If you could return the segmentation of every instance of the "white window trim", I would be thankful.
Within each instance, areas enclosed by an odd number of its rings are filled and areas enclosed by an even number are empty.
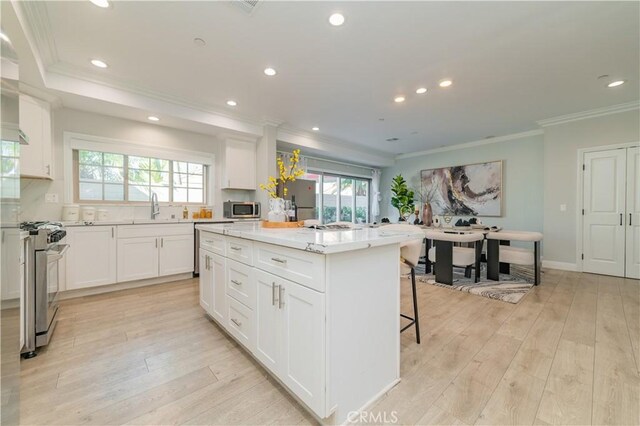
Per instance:
[[[208,166],[206,196],[206,204],[214,205],[213,195],[215,170],[215,154],[196,151],[154,147],[138,142],[122,140],[64,131],[63,136],[63,162],[65,187],[64,192],[65,203],[74,204],[73,154],[73,150],[88,150],[136,156],[149,157],[202,164]],[[110,205],[132,205],[128,202],[116,203],[110,203]],[[167,204],[174,205],[181,205],[185,203],[176,202]],[[91,204],[92,202],[88,200],[83,204]]]

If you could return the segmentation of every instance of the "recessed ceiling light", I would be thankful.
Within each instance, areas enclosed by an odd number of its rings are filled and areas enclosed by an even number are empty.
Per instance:
[[[417,94],[423,94],[427,92],[427,89],[423,87],[419,88],[416,91]]]
[[[108,8],[110,4],[108,0],[90,0],[91,2],[92,3],[97,6],[103,8]]]
[[[443,87],[448,87],[452,85],[452,80],[442,80],[441,82],[440,80],[439,86],[445,88]]]
[[[233,106],[231,107],[237,106],[237,102],[233,100],[229,100],[225,103],[229,106]]]
[[[320,130],[319,127],[313,127],[312,130],[315,131],[319,131]]]
[[[268,76],[275,76],[277,73],[275,69],[270,67],[264,70],[264,74]]]
[[[161,120],[156,116],[148,116],[148,120],[156,122]]]
[[[108,66],[104,61],[97,59],[93,59],[90,63],[99,68],[107,68]]]
[[[607,87],[610,88],[616,87],[621,85],[625,83],[627,81],[623,80],[618,80],[611,82],[607,84]]]
[[[399,103],[403,102],[405,101],[405,97],[403,96],[398,96],[394,98],[394,102]]]
[[[338,13],[334,13],[329,17],[329,21],[331,25],[336,26],[340,26],[344,24],[345,20],[344,16],[342,14]]]

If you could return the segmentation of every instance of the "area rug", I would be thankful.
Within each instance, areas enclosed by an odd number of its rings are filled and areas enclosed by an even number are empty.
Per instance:
[[[515,304],[521,300],[533,286],[533,271],[528,268],[525,268],[512,266],[510,275],[500,274],[500,281],[492,281],[482,277],[486,277],[486,265],[482,264],[481,269],[481,281],[475,284],[473,278],[465,278],[463,268],[454,268],[454,279],[452,285],[437,283],[433,274],[417,275],[417,281],[453,290],[461,291],[493,299]]]

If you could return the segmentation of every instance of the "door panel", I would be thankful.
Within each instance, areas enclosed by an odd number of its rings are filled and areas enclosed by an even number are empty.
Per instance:
[[[626,277],[640,279],[640,147],[627,148],[627,192],[626,203],[627,207],[626,216]]]
[[[225,324],[227,312],[226,283],[226,260],[224,257],[214,254],[210,254],[211,257],[210,262],[210,277],[213,294],[213,302],[211,314],[220,324]]]
[[[611,275],[624,276],[625,266],[625,224],[624,220],[625,206],[626,152],[623,148],[614,150],[586,153],[584,157],[584,199],[583,246],[584,257],[583,271]]]
[[[136,238],[130,238],[118,239],[117,258],[118,258],[117,271],[118,282],[135,280],[158,277],[158,239],[154,237],[138,237]]]
[[[295,283],[282,280],[283,289],[279,297],[283,299],[282,336],[282,355],[281,378],[286,385],[317,414],[324,409],[324,394],[323,390],[325,358],[325,334],[324,295],[320,293]]]
[[[111,284],[116,282],[116,249],[115,228],[111,226],[87,226],[83,227],[67,227],[67,240],[69,244],[67,263],[67,269],[68,277],[65,289],[69,290]]]
[[[161,237],[160,242],[159,276],[163,276],[191,272],[193,271],[194,239],[193,233],[186,235],[182,235]]]
[[[280,362],[280,341],[279,337],[280,331],[280,311],[278,306],[277,291],[282,280],[273,275],[256,269],[255,274],[257,287],[256,290],[256,325],[255,329],[256,337],[256,343],[254,352],[256,356],[266,367],[277,375]]]
[[[199,277],[199,298],[201,307],[212,316],[213,294],[213,283],[211,279],[210,260],[211,254],[205,250],[200,249],[199,252],[200,272]]]

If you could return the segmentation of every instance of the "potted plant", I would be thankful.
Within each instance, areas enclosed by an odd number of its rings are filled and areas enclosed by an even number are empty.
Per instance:
[[[415,208],[414,199],[415,196],[414,191],[408,188],[406,180],[399,174],[393,178],[391,188],[392,195],[391,200],[391,204],[399,211],[399,221],[407,221],[408,217],[413,213]]]
[[[269,205],[268,220],[271,222],[286,222],[287,216],[284,207],[284,199],[279,196],[279,191],[285,198],[288,194],[287,183],[293,182],[304,174],[304,170],[299,167],[300,153],[300,149],[294,149],[288,165],[285,165],[281,156],[277,158],[278,177],[269,176],[269,183],[264,184],[260,184],[260,188],[269,194]]]

